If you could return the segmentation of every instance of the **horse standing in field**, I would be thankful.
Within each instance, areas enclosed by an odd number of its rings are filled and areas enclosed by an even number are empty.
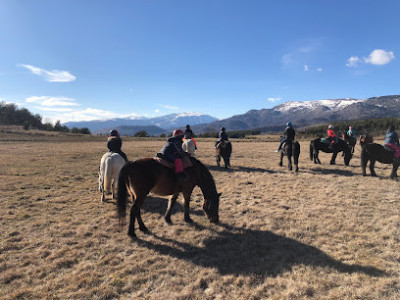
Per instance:
[[[191,194],[196,185],[200,187],[204,197],[203,208],[210,222],[217,223],[219,222],[218,212],[220,195],[217,191],[213,177],[205,165],[195,158],[191,157],[190,159],[192,166],[185,169],[186,178],[180,183],[173,169],[162,165],[153,158],[146,158],[137,160],[129,163],[121,169],[118,184],[118,193],[117,210],[120,221],[124,220],[126,215],[127,196],[129,194],[133,202],[130,213],[130,219],[128,235],[132,237],[136,237],[134,228],[136,218],[139,225],[139,229],[144,232],[148,231],[142,220],[140,210],[149,192],[164,196],[171,195],[168,205],[167,211],[164,218],[167,223],[171,224],[171,212],[175,204],[178,195],[182,192],[184,199],[184,218],[185,222],[192,222],[189,212],[189,206]]]
[[[184,139],[184,141],[182,145],[182,149],[186,152],[190,154],[192,156],[194,156],[196,148],[195,142],[191,139]]]
[[[400,163],[399,159],[396,159],[394,155],[395,151],[386,147],[376,143],[372,143],[372,137],[362,136],[360,139],[360,143],[362,147],[361,154],[361,164],[362,172],[363,176],[366,176],[366,168],[369,160],[369,168],[372,176],[377,176],[374,170],[375,163],[376,161],[380,162],[384,164],[392,164],[392,171],[390,175],[390,179],[394,179],[397,178],[397,170],[399,167]]]
[[[298,165],[298,161],[300,153],[300,144],[296,141],[294,141],[290,139],[288,139],[285,143],[281,152],[279,165],[281,166],[283,165],[282,161],[284,156],[287,156],[288,160],[288,168],[291,172],[292,168],[292,155],[295,167],[295,172],[299,171]]]
[[[351,150],[351,154],[354,154],[355,148],[355,146],[357,142],[357,137],[355,136],[349,136],[346,131],[345,133],[342,134],[342,139],[347,143]]]
[[[344,162],[347,167],[352,157],[350,148],[344,140],[338,138],[338,142],[330,146],[330,141],[323,138],[318,138],[310,141],[310,159],[314,161],[315,164],[319,164],[321,163],[318,156],[320,150],[326,153],[333,153],[330,163],[332,165],[336,164],[335,159],[336,161],[337,154],[342,151],[344,152]]]
[[[118,178],[121,168],[125,165],[126,161],[122,156],[117,153],[111,152],[107,152],[102,156],[100,164],[99,179],[99,190],[102,194],[101,201],[105,203],[105,192],[110,193],[111,191],[113,199],[116,199],[116,193],[115,191],[117,187]]]
[[[216,147],[216,160],[218,167],[220,167],[221,157],[223,158],[225,166],[225,168],[227,168],[231,166],[230,163],[230,158],[232,151],[232,145],[230,141],[222,141],[218,143]]]

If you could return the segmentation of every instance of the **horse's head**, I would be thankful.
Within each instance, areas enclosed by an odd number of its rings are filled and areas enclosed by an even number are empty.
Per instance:
[[[204,199],[203,208],[210,222],[214,223],[218,223],[219,221],[219,213],[218,215],[219,207],[219,199],[221,195],[221,193],[217,193],[217,194],[211,197],[210,196]]]
[[[360,145],[363,146],[369,143],[373,143],[373,137],[371,135],[367,134],[365,135],[361,135],[360,138]]]

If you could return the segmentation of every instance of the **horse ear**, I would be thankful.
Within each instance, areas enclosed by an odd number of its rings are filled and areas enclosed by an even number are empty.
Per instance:
[[[219,195],[218,196],[220,197],[222,194],[222,192],[217,194]]]

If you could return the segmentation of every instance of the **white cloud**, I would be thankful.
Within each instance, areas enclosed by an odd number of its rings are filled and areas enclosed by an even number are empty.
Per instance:
[[[394,53],[391,51],[386,51],[382,49],[376,49],[371,52],[369,56],[362,59],[357,56],[351,56],[347,61],[346,66],[349,67],[356,67],[360,64],[362,63],[366,64],[379,65],[383,65],[387,64],[395,58]]]
[[[309,71],[309,69],[308,65],[304,65],[304,70],[305,72]]]
[[[267,100],[271,102],[281,101],[280,100],[282,99],[278,97],[278,98],[269,97]]]
[[[67,71],[59,70],[52,70],[50,71],[43,69],[31,65],[21,64],[17,65],[21,67],[23,67],[29,70],[34,74],[44,77],[45,80],[49,82],[68,82],[75,81],[76,77]]]
[[[156,108],[155,113],[159,113],[160,111],[161,110],[157,109]]]
[[[41,96],[33,96],[26,99],[26,102],[31,103],[39,103],[42,107],[63,106],[79,106],[79,104],[77,104],[75,100],[67,97],[61,97]]]
[[[356,67],[361,61],[361,59],[357,56],[351,56],[347,61],[346,66],[349,67]]]
[[[173,110],[178,110],[179,108],[179,107],[168,105],[157,104],[160,106],[166,109]]]
[[[322,72],[324,70],[321,68],[317,68],[318,73],[319,72]]]
[[[364,58],[365,63],[369,63],[375,65],[383,65],[388,63],[395,58],[395,57],[392,51],[386,51],[382,49],[374,49],[367,58]]]
[[[39,107],[35,106],[36,109],[49,112],[70,112],[75,111],[71,108],[64,108],[48,107]]]

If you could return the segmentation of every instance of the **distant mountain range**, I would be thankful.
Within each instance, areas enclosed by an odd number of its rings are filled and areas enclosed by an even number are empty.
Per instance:
[[[107,120],[84,121],[78,122],[69,122],[62,124],[70,128],[76,127],[79,128],[87,127],[92,133],[99,134],[103,134],[107,133],[112,129],[117,129],[121,135],[134,135],[136,132],[145,130],[151,135],[159,135],[163,133],[168,133],[175,128],[179,128],[183,129],[187,124],[194,125],[215,122],[213,121],[219,120],[209,115],[194,113],[182,113],[178,114],[169,114],[164,116],[152,118],[138,117],[140,118],[119,118]]]
[[[259,129],[263,132],[282,131],[288,121],[291,121],[295,127],[302,127],[324,123],[339,121],[368,119],[373,118],[400,117],[400,95],[392,95],[362,99],[340,99],[309,101],[302,102],[296,101],[287,102],[274,107],[270,109],[251,110],[244,114],[235,116],[207,124],[193,126],[194,133],[198,133],[216,131],[225,126],[227,130],[240,130]]]
[[[251,110],[244,114],[240,115],[236,115],[226,119],[219,120],[208,115],[191,113],[175,114],[170,114],[162,117],[152,118],[124,119],[115,119],[102,121],[74,122],[64,123],[68,128],[77,127],[79,128],[86,127],[90,129],[92,133],[106,133],[112,128],[119,129],[122,135],[132,135],[139,131],[145,130],[151,135],[159,135],[162,133],[169,133],[171,129],[178,128],[184,129],[186,124],[190,124],[195,134],[200,134],[206,132],[218,131],[222,127],[226,127],[227,131],[257,129],[263,132],[268,132],[281,131],[287,122],[291,121],[296,128],[325,123],[339,121],[368,119],[373,118],[400,117],[400,95],[392,95],[363,99],[350,99],[352,98],[309,101],[293,101],[284,103],[269,109]]]

